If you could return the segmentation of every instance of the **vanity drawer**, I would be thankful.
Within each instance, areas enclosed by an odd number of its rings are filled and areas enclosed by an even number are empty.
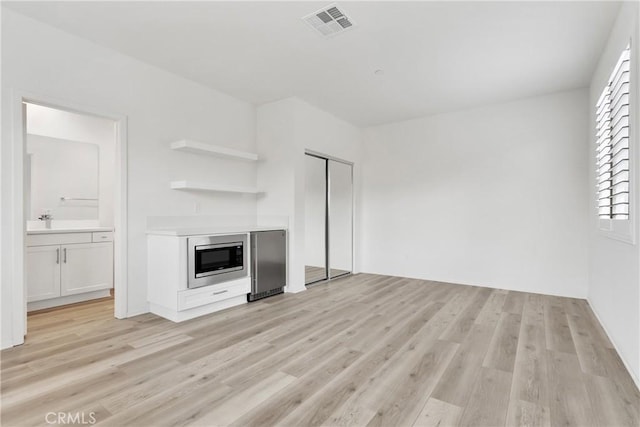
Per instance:
[[[112,242],[113,240],[113,232],[93,232],[92,235],[92,241],[95,242]]]
[[[178,292],[178,310],[185,310],[243,295],[250,293],[250,280],[249,277],[227,283],[227,285],[223,284],[207,286],[200,288],[187,290]]]
[[[57,245],[64,244],[87,243],[92,243],[92,233],[52,233],[50,234],[35,234],[26,236],[26,246],[34,246]]]

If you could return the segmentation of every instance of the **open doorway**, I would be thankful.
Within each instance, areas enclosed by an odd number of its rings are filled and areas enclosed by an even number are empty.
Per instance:
[[[42,311],[100,299],[107,301],[113,299],[114,269],[113,253],[115,152],[116,144],[116,124],[114,120],[63,110],[56,108],[25,102],[25,128],[24,201],[26,221],[25,257],[27,310],[28,316]],[[29,316],[26,329],[29,333]]]
[[[12,173],[14,194],[18,196],[12,221],[17,232],[12,239],[16,268],[12,287],[16,303],[13,307],[14,330],[13,345],[21,344],[30,331],[30,317],[43,311],[64,310],[98,302],[109,309],[109,317],[123,318],[127,316],[126,249],[126,118],[122,116],[16,94],[14,106],[14,135],[13,150],[16,155]]]

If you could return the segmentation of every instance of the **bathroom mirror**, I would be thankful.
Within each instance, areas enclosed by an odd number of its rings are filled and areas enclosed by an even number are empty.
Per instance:
[[[95,144],[60,139],[31,134],[27,134],[27,159],[25,175],[25,181],[28,220],[37,220],[44,213],[49,211],[54,220],[99,220],[98,190],[99,186],[99,146]]]

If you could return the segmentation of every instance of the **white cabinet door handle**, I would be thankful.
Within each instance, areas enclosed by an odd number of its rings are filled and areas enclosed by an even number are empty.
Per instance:
[[[64,248],[63,251],[63,262],[66,263],[67,263],[67,248]]]
[[[56,250],[56,264],[59,264],[60,262],[60,250],[58,247]]]
[[[212,296],[213,295],[217,295],[222,294],[228,292],[228,290],[222,290],[224,291],[213,292]]]

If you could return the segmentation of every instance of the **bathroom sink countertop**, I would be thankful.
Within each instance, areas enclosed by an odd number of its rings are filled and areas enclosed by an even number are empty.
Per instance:
[[[27,229],[27,235],[40,234],[48,234],[71,233],[96,232],[109,232],[114,230],[110,227],[89,227],[79,228],[54,228],[48,229],[44,228],[40,229]]]

